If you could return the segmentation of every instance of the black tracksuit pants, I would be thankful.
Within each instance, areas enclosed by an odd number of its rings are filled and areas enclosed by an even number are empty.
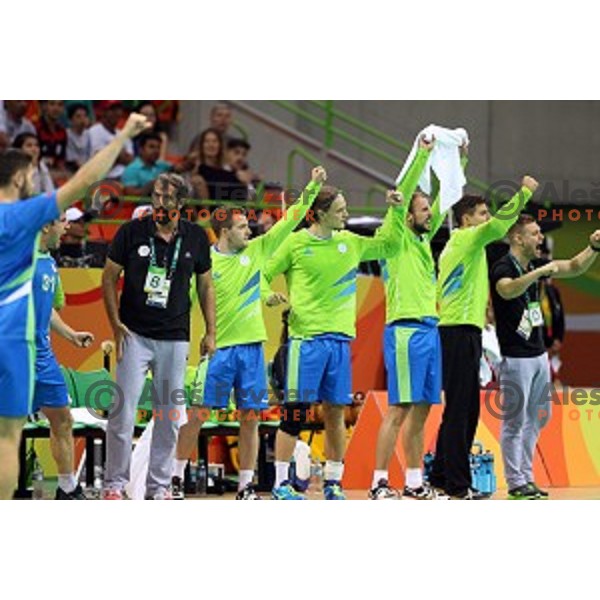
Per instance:
[[[449,495],[463,495],[471,486],[469,456],[473,442],[480,414],[480,392],[479,373],[482,350],[481,329],[471,325],[439,326],[442,348],[443,386],[445,393],[445,407],[438,435],[434,461],[430,478],[431,485],[444,489]]]

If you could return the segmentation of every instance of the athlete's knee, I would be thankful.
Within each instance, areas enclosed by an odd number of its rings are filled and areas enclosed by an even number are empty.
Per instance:
[[[199,431],[204,423],[209,420],[211,413],[211,409],[204,407],[194,407],[193,409],[188,411],[188,421],[186,425],[191,429]]]
[[[280,430],[290,435],[297,437],[300,433],[302,429],[302,426],[308,422],[311,412],[311,405],[307,403],[299,403],[295,404],[285,404],[282,406],[281,413]]]
[[[251,409],[246,410],[240,410],[240,427],[247,431],[257,430],[260,422],[260,411]]]
[[[69,408],[65,407],[64,409],[56,409],[46,415],[50,422],[51,429],[55,434],[62,435],[70,434],[73,426],[73,419]]]
[[[399,429],[403,424],[409,411],[409,407],[398,404],[393,405],[389,405],[385,418],[388,425],[394,428]]]

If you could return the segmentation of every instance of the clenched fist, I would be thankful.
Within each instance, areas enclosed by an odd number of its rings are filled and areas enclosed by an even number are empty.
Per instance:
[[[539,183],[532,177],[528,176],[524,176],[522,180],[522,187],[526,187],[528,189],[533,193],[538,189]]]
[[[314,168],[313,167],[311,175],[312,181],[319,183],[324,183],[327,179],[327,174],[325,169],[321,166],[318,166]]]

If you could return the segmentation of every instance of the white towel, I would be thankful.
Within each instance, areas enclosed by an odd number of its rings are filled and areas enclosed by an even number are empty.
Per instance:
[[[466,180],[461,166],[459,146],[469,143],[468,132],[463,128],[458,128],[453,130],[431,124],[418,134],[408,157],[396,180],[396,186],[401,181],[413,160],[419,146],[419,141],[423,135],[428,141],[435,137],[435,146],[431,153],[426,167],[419,182],[419,187],[427,194],[431,193],[431,180],[430,169],[434,172],[440,183],[440,210],[445,212],[460,200]]]

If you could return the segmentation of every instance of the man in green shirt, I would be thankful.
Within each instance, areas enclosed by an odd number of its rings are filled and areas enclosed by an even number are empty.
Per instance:
[[[258,453],[258,428],[260,411],[268,408],[268,391],[263,350],[263,343],[267,338],[262,312],[261,299],[268,295],[268,287],[263,280],[263,271],[266,263],[307,214],[326,179],[326,171],[321,167],[314,167],[310,181],[300,198],[268,232],[251,240],[248,219],[242,208],[229,206],[216,209],[210,221],[219,241],[211,248],[212,273],[216,300],[216,352],[210,359],[199,400],[201,405],[192,411],[187,425],[181,428],[178,444],[173,481],[174,497],[180,497],[184,468],[194,448],[202,424],[209,415],[207,408],[224,409],[228,406],[231,390],[234,389],[237,406],[240,411],[240,434],[239,439],[240,471],[238,500],[260,499],[252,484]],[[267,305],[273,306],[282,301],[281,294],[271,294],[266,300]]]
[[[397,498],[397,494],[388,484],[388,468],[400,430],[403,426],[403,447],[407,465],[403,498],[432,499],[437,497],[431,487],[424,484],[421,467],[423,452],[423,429],[432,404],[440,404],[442,370],[436,295],[436,270],[430,243],[443,223],[446,212],[441,212],[439,193],[432,207],[428,195],[401,182],[398,189],[409,194],[410,201],[401,207],[401,248],[393,258],[382,262],[382,273],[386,294],[386,326],[384,336],[384,355],[387,374],[389,407],[380,429],[377,442],[376,463],[369,498],[376,500]],[[414,160],[419,164],[417,176],[422,172],[433,144],[421,143],[421,149]],[[463,170],[466,163],[466,146],[460,150],[463,155]]]
[[[322,189],[313,206],[314,221],[310,227],[290,236],[267,266],[266,277],[269,282],[279,273],[285,274],[291,305],[285,397],[281,424],[276,437],[275,462],[276,475],[273,498],[283,500],[301,500],[306,498],[294,490],[289,480],[289,465],[300,430],[312,402],[323,401],[327,457],[324,475],[324,497],[329,500],[345,500],[341,485],[346,442],[344,420],[344,407],[351,402],[351,376],[350,343],[355,336],[357,266],[363,261],[390,258],[399,250],[400,213],[398,206],[390,207],[383,224],[374,237],[365,237],[343,230],[348,216],[346,200],[339,189],[327,186]],[[427,158],[424,150],[404,179],[416,188],[420,165]],[[390,190],[387,202],[399,204],[402,194]]]
[[[445,394],[445,407],[437,441],[435,457],[430,482],[436,488],[444,490],[452,499],[480,499],[482,495],[472,490],[469,457],[479,418],[480,406],[479,368],[482,351],[481,333],[484,323],[489,294],[488,267],[486,253],[487,245],[504,237],[539,185],[532,177],[524,176],[520,191],[492,217],[483,197],[466,195],[454,206],[454,214],[458,227],[453,233],[440,257],[438,289],[438,299],[440,306],[440,333],[442,345],[443,383]]]

